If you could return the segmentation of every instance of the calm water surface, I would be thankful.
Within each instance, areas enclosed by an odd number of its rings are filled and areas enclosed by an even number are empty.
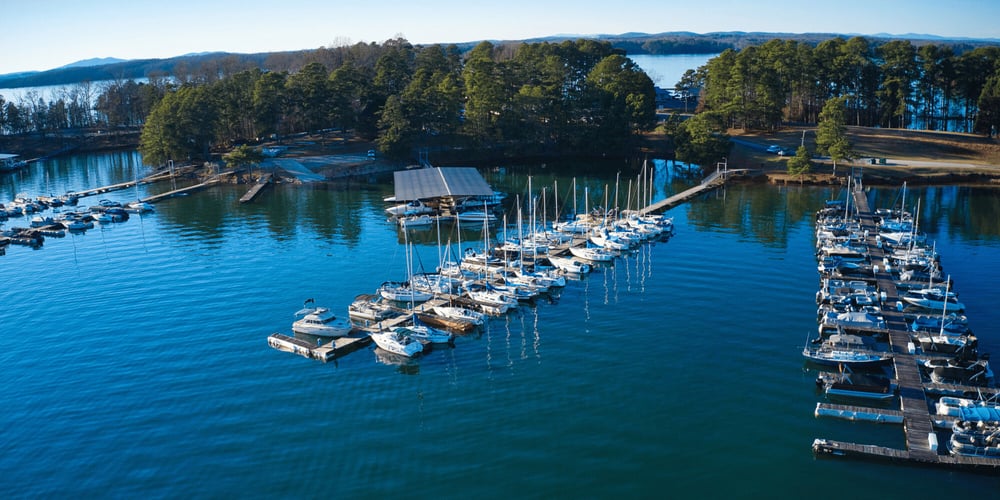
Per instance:
[[[307,297],[344,312],[356,294],[372,293],[381,282],[405,277],[402,235],[384,219],[382,198],[392,192],[391,178],[330,187],[276,186],[251,205],[238,204],[243,186],[226,186],[159,203],[155,213],[61,239],[50,238],[39,251],[12,246],[0,260],[0,363],[3,367],[0,493],[9,498],[66,497],[437,497],[767,497],[872,498],[971,494],[997,490],[992,477],[875,463],[814,458],[809,447],[816,436],[903,447],[901,428],[813,418],[818,392],[799,352],[806,335],[816,330],[813,212],[839,190],[737,184],[674,209],[676,236],[644,247],[532,306],[526,306],[403,366],[380,358],[371,346],[325,364],[271,349],[265,341],[270,332],[289,332],[293,314]],[[1000,277],[997,190],[939,186],[910,192],[922,200],[921,225],[937,242],[945,268],[954,278],[984,351],[998,351],[996,283]],[[23,191],[37,195],[130,180],[147,172],[136,153],[113,153],[52,160],[0,179],[0,203]],[[580,165],[576,172],[555,167],[486,169],[482,173],[495,188],[526,196],[529,174],[534,195],[559,189],[561,211],[571,205],[572,179],[577,175],[578,206],[614,200],[615,177]],[[429,268],[439,259],[436,230],[415,233],[417,265]],[[654,190],[658,199],[689,183],[661,164]],[[446,228],[441,239],[455,246],[483,244],[479,230]],[[897,189],[871,191],[875,207],[897,203]],[[128,190],[104,195],[125,202],[138,194]],[[622,172],[618,197],[624,205],[626,177]],[[140,196],[168,186],[140,186]],[[28,223],[14,218],[5,227]]]

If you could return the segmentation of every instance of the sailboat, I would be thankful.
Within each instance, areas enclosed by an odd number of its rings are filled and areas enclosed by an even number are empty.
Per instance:
[[[387,281],[382,283],[378,290],[379,295],[386,299],[401,302],[425,302],[433,298],[433,293],[429,291],[416,289],[411,283],[413,275],[410,259],[411,246],[408,242],[407,236],[407,232],[404,228],[404,242],[406,250],[407,262],[407,281],[403,282]]]

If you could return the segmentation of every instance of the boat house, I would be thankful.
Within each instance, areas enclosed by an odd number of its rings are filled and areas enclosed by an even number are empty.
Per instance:
[[[395,171],[394,176],[394,198],[396,202],[424,201],[433,206],[442,214],[453,213],[455,207],[463,200],[470,198],[494,196],[494,191],[477,170],[471,167],[434,167],[409,170]]]

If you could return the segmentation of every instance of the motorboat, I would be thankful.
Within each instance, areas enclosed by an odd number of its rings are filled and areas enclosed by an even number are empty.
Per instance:
[[[409,202],[395,205],[384,210],[391,216],[399,217],[426,214],[433,214],[435,209],[425,204],[420,200],[414,200]]]
[[[974,352],[977,346],[977,338],[973,335],[969,334],[957,335],[945,333],[941,334],[929,332],[917,332],[912,336],[920,345],[921,349],[926,353],[936,352],[937,353],[954,354],[968,349]]]
[[[517,300],[510,296],[504,294],[489,286],[483,287],[474,287],[468,288],[462,293],[472,301],[484,307],[489,308],[488,311],[495,312],[498,314],[506,313],[511,307],[517,307]]]
[[[433,216],[425,214],[421,214],[417,215],[407,215],[398,217],[398,222],[401,228],[426,227],[433,225],[436,219]]]
[[[616,257],[616,253],[610,250],[603,248],[580,246],[571,246],[569,249],[570,253],[575,257],[596,262],[610,262]]]
[[[828,397],[832,397],[884,401],[894,399],[898,387],[889,378],[882,376],[854,373],[845,366],[842,371],[837,373],[821,372],[818,376],[816,382]]]
[[[821,327],[837,327],[863,329],[873,329],[884,330],[887,326],[884,318],[881,314],[867,310],[859,311],[846,311],[842,312],[834,311],[827,311],[822,320]]]
[[[356,297],[354,301],[348,306],[348,314],[351,319],[362,321],[379,321],[396,316],[400,314],[390,306],[382,302],[380,295],[363,294]]]
[[[422,342],[431,343],[451,343],[454,339],[454,335],[447,331],[438,329],[422,323],[415,317],[412,325],[396,327],[394,330],[398,334],[406,336]]]
[[[396,331],[388,331],[386,332],[378,332],[370,334],[371,339],[375,342],[378,347],[391,353],[407,357],[412,357],[423,351],[423,345],[417,340],[409,336],[403,335]]]
[[[948,445],[949,451],[952,455],[957,455],[981,457],[1000,457],[1000,423],[994,422],[957,420],[953,425],[952,432]]]
[[[964,398],[949,396],[942,396],[935,405],[935,410],[938,415],[956,417],[961,420],[968,421],[1000,421],[1000,402],[994,399],[990,400]]]
[[[590,264],[570,258],[550,255],[547,258],[552,265],[561,272],[573,275],[580,275],[588,273],[592,270],[592,266]]]
[[[431,309],[433,313],[441,317],[469,322],[477,326],[482,326],[485,322],[487,316],[483,313],[466,308],[457,306],[436,306]]]
[[[959,357],[947,359],[925,359],[920,363],[929,373],[932,382],[937,383],[977,386],[991,386],[995,377],[987,359],[971,360]]]
[[[341,337],[349,334],[352,327],[349,321],[339,318],[331,311],[327,307],[305,307],[295,313],[297,320],[293,322],[292,327],[293,332],[323,337]]]
[[[912,332],[940,332],[946,334],[959,335],[971,333],[968,324],[967,316],[951,313],[945,316],[933,315],[916,315],[910,325]]]

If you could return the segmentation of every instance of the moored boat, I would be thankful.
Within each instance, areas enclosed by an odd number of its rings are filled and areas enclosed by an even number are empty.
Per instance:
[[[882,376],[854,373],[845,366],[842,371],[837,373],[822,372],[818,375],[816,383],[822,388],[827,396],[832,397],[884,401],[894,399],[898,387],[889,378]]]
[[[302,308],[294,314],[299,318],[292,325],[293,332],[323,337],[340,337],[348,335],[352,328],[349,322],[336,316],[332,311],[325,307],[316,306],[312,307],[304,307],[313,302],[310,298]]]
[[[818,342],[807,343],[802,352],[804,357],[816,364],[836,366],[841,364],[846,365],[873,365],[883,363],[892,359],[891,353],[871,350],[858,335],[832,334],[828,339]]]
[[[412,338],[401,334],[395,331],[379,332],[370,334],[370,336],[377,346],[382,349],[391,353],[407,357],[412,357],[423,351],[423,344]]]
[[[952,432],[948,445],[949,451],[952,455],[959,455],[981,457],[1000,457],[1000,422],[968,421],[957,420],[953,425]]]

